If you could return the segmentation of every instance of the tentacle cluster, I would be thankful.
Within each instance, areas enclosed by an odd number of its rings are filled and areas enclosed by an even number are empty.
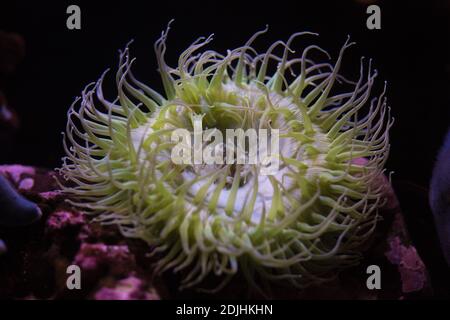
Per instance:
[[[60,173],[71,183],[64,183],[63,190],[70,196],[72,204],[92,214],[104,224],[117,224],[124,236],[142,238],[155,248],[153,252],[159,257],[156,268],[160,272],[170,269],[183,274],[183,287],[195,286],[211,274],[219,276],[218,289],[240,270],[253,285],[264,283],[268,280],[286,281],[300,288],[332,279],[340,269],[356,264],[361,256],[361,248],[376,226],[378,209],[383,202],[382,187],[375,182],[383,170],[389,147],[388,131],[392,124],[383,90],[379,97],[371,98],[371,90],[377,73],[361,59],[359,80],[350,81],[339,74],[344,51],[353,44],[346,41],[334,64],[314,62],[310,57],[312,51],[330,58],[329,54],[315,45],[307,46],[301,54],[293,54],[293,41],[300,36],[313,37],[313,33],[305,32],[293,34],[286,42],[276,41],[265,53],[259,53],[251,46],[256,37],[267,30],[256,33],[244,46],[222,54],[209,50],[198,53],[212,38],[200,38],[179,56],[177,68],[170,68],[164,61],[168,28],[154,45],[165,93],[165,97],[139,81],[132,74],[128,47],[121,53],[119,67],[115,77],[118,96],[113,102],[105,99],[102,88],[105,74],[96,82],[89,84],[69,110],[64,145],[66,153]],[[170,157],[174,144],[169,137],[176,128],[192,129],[192,118],[200,115],[205,128],[276,128],[280,130],[280,171],[272,176],[260,176],[260,165],[202,165],[174,164]]]

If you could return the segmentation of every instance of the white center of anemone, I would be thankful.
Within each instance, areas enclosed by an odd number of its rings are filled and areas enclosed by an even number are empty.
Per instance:
[[[264,212],[268,212],[270,210],[274,193],[273,185],[270,181],[269,176],[261,176],[256,177],[258,181],[258,191],[255,203],[251,217],[251,220],[255,225],[259,223]],[[246,183],[237,190],[236,197],[232,211],[234,216],[238,216],[248,204],[248,199],[252,194],[255,187],[254,183]],[[216,214],[226,216],[225,210],[228,200],[231,195],[232,190],[225,188],[221,190],[218,200]],[[288,168],[284,167],[271,177],[275,178],[278,182],[284,182],[285,187],[288,187],[287,183],[291,183],[286,175]],[[195,196],[204,184],[203,180],[193,184],[190,189],[189,192],[191,196]],[[216,184],[212,184],[208,189],[204,202],[208,203],[211,199],[216,188]],[[196,179],[196,175],[190,171],[184,171],[182,177],[186,180]]]
[[[258,190],[251,218],[252,224],[258,225],[264,213],[268,213],[272,205],[272,200],[275,192],[274,185],[271,180],[275,180],[287,190],[296,182],[287,174],[291,171],[296,172],[298,168],[281,163],[280,169],[270,177],[266,175],[249,175],[248,180],[257,179]],[[321,132],[319,127],[313,126],[316,132],[313,146],[320,152],[314,157],[308,156],[304,148],[291,138],[280,138],[279,152],[284,157],[291,157],[303,162],[308,168],[305,173],[306,178],[311,179],[323,170],[326,152],[329,146],[329,142],[325,134]],[[195,165],[188,168],[182,172],[181,177],[184,182],[198,180],[190,186],[187,192],[186,209],[188,211],[197,209],[197,205],[192,204],[189,200],[195,197],[209,179],[197,179],[218,170],[221,166],[213,165]],[[236,86],[234,82],[229,82],[223,85],[224,92],[237,94],[250,105],[255,104],[262,95],[267,95],[254,84],[247,85],[243,88]],[[146,151],[140,147],[145,138],[154,131],[152,127],[155,121],[156,113],[145,124],[131,130],[131,138],[134,149],[139,152],[139,161],[148,161],[146,157]],[[239,216],[248,204],[255,187],[255,181],[247,181],[237,189],[236,196],[232,209],[232,216]],[[298,107],[289,99],[272,92],[267,97],[274,106],[287,108],[298,115]],[[227,216],[225,210],[232,192],[232,188],[222,188],[218,197],[215,215]],[[203,200],[204,208],[200,214],[207,216],[207,205],[211,201],[217,186],[216,182],[210,184]],[[170,152],[164,151],[156,156],[156,162],[170,160]],[[291,191],[289,196],[300,199],[302,191],[297,188],[295,192]],[[250,170],[254,173],[258,171],[253,167],[259,165],[243,165],[244,170]],[[163,182],[169,190],[175,191],[176,187],[167,182]],[[153,148],[158,145],[154,141],[148,148]],[[185,112],[185,108],[178,106],[179,112]],[[163,172],[157,172],[157,177],[163,177]],[[284,207],[289,207],[290,203],[285,202]]]

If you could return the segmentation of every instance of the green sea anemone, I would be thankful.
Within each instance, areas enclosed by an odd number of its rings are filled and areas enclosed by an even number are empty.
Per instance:
[[[155,272],[170,270],[181,274],[181,288],[199,285],[207,276],[217,280],[217,290],[239,272],[252,284],[261,289],[273,281],[280,283],[286,282],[300,288],[330,280],[342,269],[357,264],[361,257],[362,248],[376,227],[379,209],[383,202],[383,187],[377,181],[382,172],[389,148],[388,132],[392,122],[383,92],[377,98],[370,98],[376,72],[361,59],[359,80],[351,81],[339,74],[344,51],[353,44],[347,40],[340,51],[335,64],[313,62],[311,54],[331,58],[327,52],[315,45],[308,46],[298,55],[292,49],[293,40],[301,36],[308,38],[317,35],[309,32],[295,33],[286,42],[276,41],[265,53],[259,53],[251,46],[255,39],[267,29],[257,33],[243,46],[223,54],[210,50],[199,52],[213,37],[198,39],[179,56],[177,69],[169,67],[164,60],[168,27],[154,45],[165,97],[138,80],[132,75],[128,46],[120,55],[119,67],[115,77],[118,96],[113,102],[104,97],[102,86],[105,74],[97,81],[87,86],[69,109],[64,145],[66,153],[60,171],[67,182],[62,187],[73,205],[92,215],[101,223],[117,225],[124,236],[142,239],[148,243],[157,258]],[[176,164],[170,157],[176,143],[170,138],[175,129],[183,128],[192,132],[194,119],[202,119],[202,127],[222,131],[231,128],[279,129],[279,170],[274,175],[261,175],[264,164]]]

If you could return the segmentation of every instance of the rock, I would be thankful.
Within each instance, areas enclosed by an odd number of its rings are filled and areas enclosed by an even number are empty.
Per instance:
[[[42,211],[35,203],[20,195],[10,183],[10,182],[0,175],[0,207],[2,208],[0,212],[0,226],[14,227],[30,225],[40,219],[42,215]]]
[[[160,300],[158,293],[153,289],[147,289],[145,283],[140,279],[133,276],[120,280],[110,280],[110,283],[106,283],[98,290],[94,294],[94,299],[97,300]]]
[[[5,243],[0,239],[0,254],[5,253],[7,250]]]
[[[426,286],[427,280],[426,269],[416,250],[413,246],[408,246],[404,245],[399,237],[397,236],[389,239],[390,251],[386,252],[386,256],[390,262],[398,266],[398,268],[402,281],[402,291],[405,293],[409,293],[422,290]]]
[[[250,292],[241,275],[237,275],[223,290],[213,294],[200,292],[194,289],[180,291],[177,275],[169,271],[161,276],[154,276],[152,272],[153,258],[147,256],[152,249],[142,240],[123,238],[115,225],[101,226],[70,206],[56,187],[51,172],[40,169],[18,166],[0,166],[0,171],[7,175],[10,180],[18,187],[26,179],[33,179],[34,185],[21,191],[37,201],[43,212],[43,220],[23,231],[19,237],[10,233],[5,236],[12,248],[0,260],[0,293],[0,297],[28,299],[120,299],[201,298],[227,298],[231,299],[264,298],[256,292]],[[373,240],[360,265],[344,271],[333,281],[322,286],[312,287],[302,291],[285,287],[273,288],[271,297],[293,299],[405,299],[421,297],[431,297],[427,269],[410,241],[395,194],[388,186],[387,179],[383,178],[389,200],[383,209],[381,220]],[[366,286],[366,267],[373,264],[378,265],[382,272],[382,290],[369,290]],[[67,267],[74,264],[81,268],[82,290],[68,290],[66,286],[67,276]],[[206,288],[214,287],[214,279],[201,285]]]

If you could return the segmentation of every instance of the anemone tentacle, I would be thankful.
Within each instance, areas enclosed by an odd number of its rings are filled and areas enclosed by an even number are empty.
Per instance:
[[[362,246],[372,234],[378,219],[378,208],[383,204],[383,186],[376,182],[382,172],[389,150],[389,129],[393,123],[385,97],[386,85],[380,96],[370,99],[377,72],[361,58],[360,75],[356,81],[350,81],[339,73],[345,51],[354,44],[346,40],[333,64],[326,62],[315,63],[310,56],[313,50],[331,60],[329,53],[315,45],[308,46],[298,55],[292,49],[293,41],[301,37],[317,37],[313,32],[294,33],[286,42],[276,41],[265,53],[258,53],[251,45],[266,29],[257,33],[241,47],[223,54],[210,50],[197,53],[212,40],[212,36],[198,39],[179,56],[177,68],[171,68],[164,62],[168,27],[154,45],[165,93],[165,97],[135,78],[131,70],[134,59],[130,59],[128,45],[120,54],[118,71],[115,76],[118,95],[112,102],[105,98],[102,88],[106,72],[94,83],[89,84],[69,109],[64,142],[65,153],[61,173],[70,184],[62,183],[61,187],[70,197],[70,203],[82,209],[102,223],[117,225],[124,236],[143,239],[155,248],[153,252],[157,257],[156,272],[172,270],[183,274],[182,287],[196,286],[211,274],[219,276],[219,289],[240,271],[254,284],[256,276],[263,281],[285,281],[300,288],[327,281],[340,270],[359,262]],[[175,164],[171,159],[171,151],[175,144],[170,137],[175,129],[184,128],[192,131],[194,116],[200,116],[205,127],[221,131],[230,128],[280,129],[280,170],[273,176],[261,176],[261,164],[241,164],[201,165]],[[274,53],[282,47],[281,56]]]

